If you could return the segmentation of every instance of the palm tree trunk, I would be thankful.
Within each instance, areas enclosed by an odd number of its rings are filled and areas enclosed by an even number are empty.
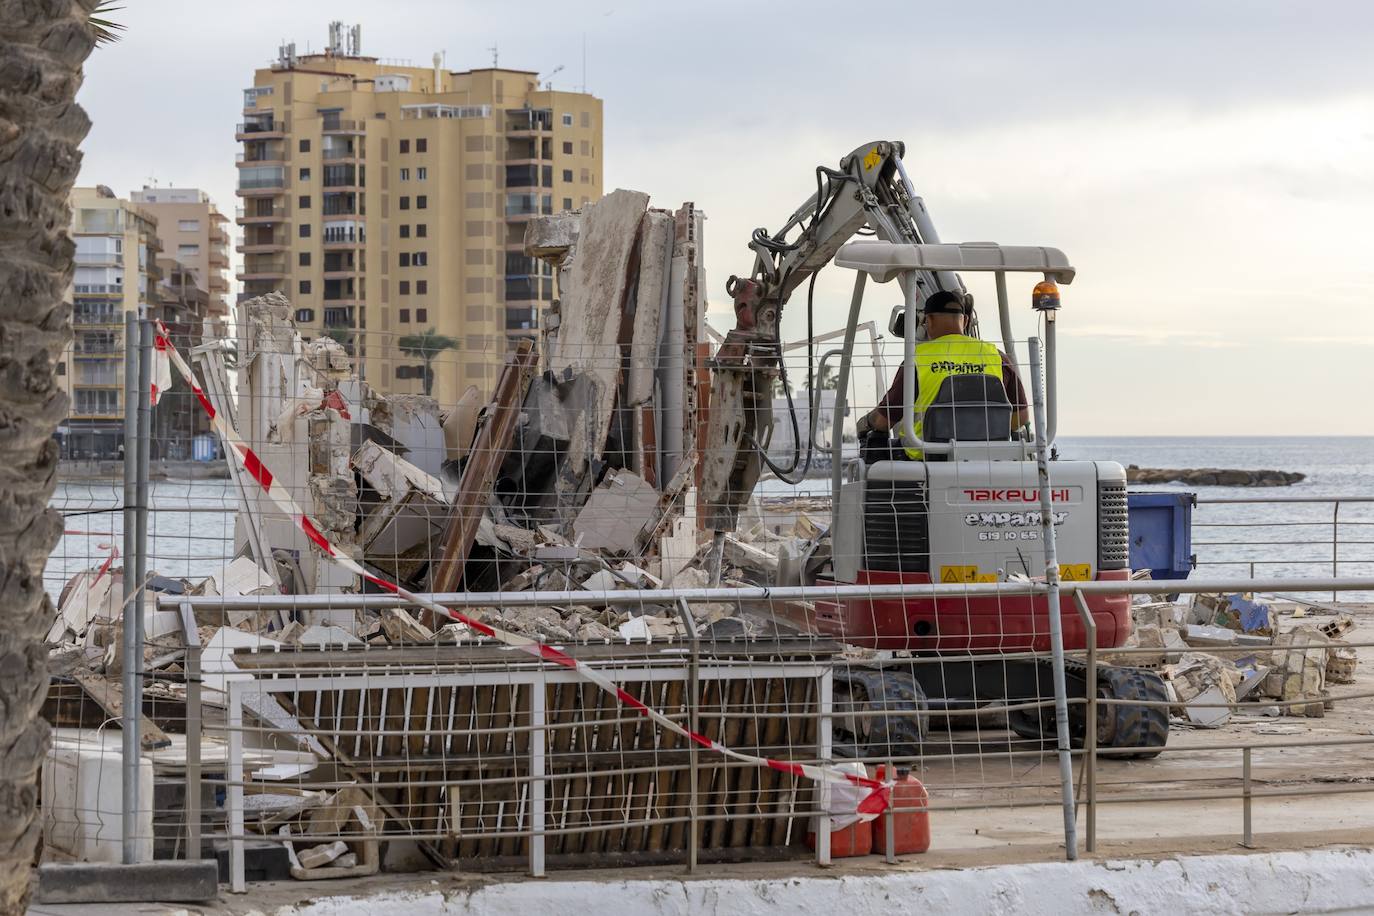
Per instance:
[[[24,913],[30,894],[31,867],[41,825],[37,815],[36,774],[49,746],[49,726],[37,715],[47,692],[47,652],[42,640],[56,612],[43,587],[43,569],[62,531],[61,515],[46,508],[56,481],[58,450],[53,432],[67,413],[67,398],[55,381],[54,364],[71,335],[69,307],[62,302],[74,270],[68,197],[80,164],[78,145],[89,129],[89,120],[74,100],[82,78],[81,68],[94,43],[85,23],[96,0],[0,0],[0,914]]]

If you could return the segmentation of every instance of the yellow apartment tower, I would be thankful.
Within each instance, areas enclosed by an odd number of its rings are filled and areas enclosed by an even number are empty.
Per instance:
[[[65,456],[78,459],[117,459],[123,454],[125,315],[131,312],[143,317],[154,317],[158,301],[157,286],[162,277],[158,262],[160,247],[156,220],[129,201],[120,199],[106,186],[73,188],[70,199],[76,265],[70,294],[74,335],[56,369],[70,398],[69,416],[57,431]]]
[[[500,68],[448,71],[437,53],[432,67],[418,67],[361,55],[358,29],[333,23],[325,52],[297,56],[293,45],[284,45],[272,66],[255,71],[252,88],[245,90],[239,168],[242,299],[277,290],[288,295],[303,336],[329,335],[343,344],[368,382],[383,393],[423,394],[428,379],[412,338],[432,329],[451,344],[433,360],[432,394],[443,404],[452,404],[469,383],[488,393],[512,338],[537,335],[542,311],[554,294],[549,266],[523,255],[524,224],[532,217],[580,207],[603,194],[602,101],[588,93],[553,90],[533,72]]]

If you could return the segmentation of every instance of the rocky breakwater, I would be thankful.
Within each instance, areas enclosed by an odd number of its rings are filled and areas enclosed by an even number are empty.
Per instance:
[[[1197,486],[1273,487],[1292,485],[1305,479],[1305,474],[1267,469],[1256,470],[1207,468],[1191,469],[1171,469],[1143,468],[1130,464],[1126,469],[1129,483],[1155,484],[1176,483]]]

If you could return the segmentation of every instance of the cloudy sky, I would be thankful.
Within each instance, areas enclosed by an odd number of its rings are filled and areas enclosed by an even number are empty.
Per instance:
[[[123,195],[149,181],[205,187],[227,213],[235,206],[234,127],[254,68],[267,65],[284,39],[319,50],[330,19],[362,23],[365,53],[426,63],[442,50],[451,69],[490,65],[493,44],[505,66],[551,73],[557,88],[574,88],[584,84],[605,101],[606,186],[646,190],[661,207],[692,199],[708,213],[706,258],[715,325],[730,325],[724,279],[752,266],[745,244],[754,227],[776,228],[813,189],[813,171],[871,139],[904,139],[908,169],[945,239],[1060,246],[1079,270],[1079,280],[1063,290],[1060,429],[1065,434],[1370,434],[1374,428],[1374,105],[1374,3],[1345,2],[966,3],[857,4],[716,2],[667,3],[579,2],[304,2],[128,0],[117,16],[129,26],[121,43],[94,53],[80,98],[95,122],[85,147],[82,184],[104,183]],[[852,277],[832,267],[817,281],[818,326],[839,323]],[[1018,337],[1032,333],[1027,285],[1012,287]],[[884,320],[896,288],[878,287],[866,298],[868,316]],[[784,319],[785,337],[802,333],[805,302],[798,296]]]

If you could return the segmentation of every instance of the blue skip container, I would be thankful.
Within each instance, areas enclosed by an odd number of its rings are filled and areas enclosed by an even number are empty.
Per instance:
[[[1155,580],[1187,579],[1197,560],[1191,549],[1191,514],[1195,501],[1195,493],[1128,492],[1129,560],[1132,570],[1150,569]]]

